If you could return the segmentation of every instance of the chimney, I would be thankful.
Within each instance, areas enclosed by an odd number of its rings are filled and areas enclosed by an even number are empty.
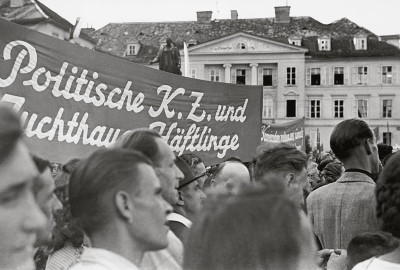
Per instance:
[[[231,10],[231,20],[237,20],[238,18],[238,14],[237,10]]]
[[[275,22],[278,23],[289,23],[290,21],[290,6],[281,6],[279,7],[275,7]]]
[[[10,7],[19,7],[23,6],[24,2],[24,0],[10,0]]]
[[[200,23],[209,23],[211,22],[212,12],[213,11],[201,11],[197,12],[197,22]]]

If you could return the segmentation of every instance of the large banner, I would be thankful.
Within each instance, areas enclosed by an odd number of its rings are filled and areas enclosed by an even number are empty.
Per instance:
[[[261,127],[261,106],[262,87],[215,83],[187,78],[142,66],[120,58],[87,49],[28,29],[0,19],[0,92],[2,100],[13,103],[14,107],[21,112],[26,132],[28,145],[33,152],[54,162],[63,162],[76,157],[84,157],[99,147],[108,147],[128,130],[141,127],[149,127],[157,130],[167,141],[177,155],[188,152],[195,152],[208,164],[215,164],[231,156],[237,156],[245,160],[250,160],[259,142],[259,131]]]
[[[300,119],[289,122],[281,124],[273,124],[263,123],[261,130],[261,142],[272,142],[277,143],[284,142],[295,146],[300,149],[300,148],[304,147],[304,130],[305,118]]]

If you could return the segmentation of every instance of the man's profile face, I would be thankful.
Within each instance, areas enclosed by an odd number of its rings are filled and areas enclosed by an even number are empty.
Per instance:
[[[157,165],[156,170],[158,176],[160,180],[163,192],[162,194],[164,198],[169,204],[174,205],[176,204],[179,198],[177,189],[179,185],[179,180],[183,178],[184,176],[180,169],[176,166],[175,161],[176,158],[172,151],[168,145],[164,140],[160,138],[156,138],[158,149],[158,157],[159,161]]]
[[[371,162],[371,173],[374,174],[378,174],[379,172],[379,165],[380,163],[378,149],[376,141],[375,135],[373,132],[373,139],[368,139],[368,143],[371,150],[371,153],[369,157]]]
[[[54,221],[54,214],[63,207],[62,205],[54,193],[55,185],[49,168],[46,168],[39,176],[36,180],[36,184],[39,188],[36,194],[35,199],[40,208],[45,215],[47,219],[46,225],[45,229],[39,232],[36,246],[42,245],[48,243],[51,239],[52,234],[52,230],[55,224]]]
[[[131,226],[131,234],[135,238],[136,242],[140,244],[142,249],[148,251],[162,249],[168,247],[167,233],[170,229],[167,225],[167,215],[172,211],[172,207],[165,201],[162,195],[162,186],[158,178],[154,169],[150,166],[146,164],[140,164],[138,168],[140,180],[140,194],[131,194],[131,198],[134,203],[134,210],[133,215],[134,219]]]
[[[25,145],[20,141],[11,154],[0,166],[0,263],[0,269],[17,269],[18,265],[33,263],[32,257],[33,253],[33,246],[35,242],[38,231],[44,229],[45,225],[45,218],[34,199],[33,190],[33,183],[35,178],[38,177],[38,171],[31,158]]]
[[[303,167],[303,170],[299,172],[295,173],[291,173],[294,175],[294,181],[293,181],[288,185],[287,186],[289,198],[297,205],[300,205],[303,201],[303,190],[307,187],[308,183],[307,178],[307,169]]]
[[[200,211],[202,206],[203,202],[207,196],[205,194],[201,189],[199,184],[197,180],[196,180],[179,189],[181,190],[184,203],[183,207],[185,211],[188,215],[193,216],[199,211]]]
[[[202,162],[198,164],[193,168],[193,172],[195,176],[196,177],[202,175],[204,176],[198,178],[197,180],[200,188],[203,189],[204,183],[207,178],[205,164]]]

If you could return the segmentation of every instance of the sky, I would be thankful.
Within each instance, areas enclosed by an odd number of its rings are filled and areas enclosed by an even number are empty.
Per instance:
[[[97,30],[109,23],[128,22],[151,22],[174,21],[196,21],[196,11],[213,11],[213,19],[230,19],[230,10],[237,10],[240,19],[251,18],[267,18],[274,17],[274,7],[288,4],[291,8],[290,16],[309,16],[325,24],[331,23],[344,17],[378,35],[400,34],[400,0],[114,0],[110,1],[102,0],[40,0],[47,6],[72,23],[74,23],[77,17],[81,17],[83,27],[92,27]]]

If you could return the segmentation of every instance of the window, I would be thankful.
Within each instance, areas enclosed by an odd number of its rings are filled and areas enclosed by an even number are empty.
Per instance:
[[[127,50],[127,55],[137,55],[137,51],[136,46],[137,45],[129,44]]]
[[[220,70],[211,70],[211,81],[215,82],[219,82],[220,80]]]
[[[287,67],[287,85],[296,85],[296,68],[294,67]]]
[[[368,74],[368,67],[356,67],[357,72],[356,74],[355,83],[363,85],[363,84],[367,84]]]
[[[312,118],[320,118],[321,114],[321,101],[319,100],[310,100],[310,106],[309,117]]]
[[[391,132],[383,132],[383,144],[390,145],[391,145],[391,139],[392,138],[391,134],[392,136]]]
[[[263,69],[263,86],[272,86],[273,84],[273,69]]]
[[[334,118],[343,118],[344,116],[344,100],[340,99],[338,100],[334,100]]]
[[[246,47],[245,43],[243,43],[241,42],[237,44],[236,49],[239,50],[245,50],[246,48]]]
[[[367,48],[367,39],[366,37],[362,37],[362,38],[359,37],[357,38],[358,37],[354,38],[354,45],[356,50],[366,50]]]
[[[320,85],[321,83],[321,79],[320,68],[311,68],[311,85]]]
[[[301,46],[301,39],[291,39],[289,38],[288,40],[289,44],[297,46]]]
[[[344,83],[344,68],[342,67],[335,67],[334,70],[334,85],[343,85]]]
[[[357,101],[357,107],[358,117],[361,118],[367,118],[368,116],[368,100],[364,99],[360,99],[358,100]]]
[[[382,66],[382,83],[385,84],[392,84],[392,66]]]
[[[195,68],[191,68],[190,71],[190,78],[196,78],[196,69]]]
[[[387,100],[383,100],[382,105],[382,117],[387,118],[391,118],[392,116],[392,100],[390,99],[385,99]]]
[[[236,84],[244,84],[245,86],[246,82],[246,70],[244,69],[237,69],[236,72]]]
[[[319,50],[322,51],[330,51],[330,46],[331,48],[330,43],[331,43],[330,38],[324,38],[322,39],[318,39]]]
[[[296,117],[296,100],[287,100],[286,103],[286,117]]]
[[[263,118],[272,118],[273,116],[273,98],[269,95],[264,95],[263,100]]]

